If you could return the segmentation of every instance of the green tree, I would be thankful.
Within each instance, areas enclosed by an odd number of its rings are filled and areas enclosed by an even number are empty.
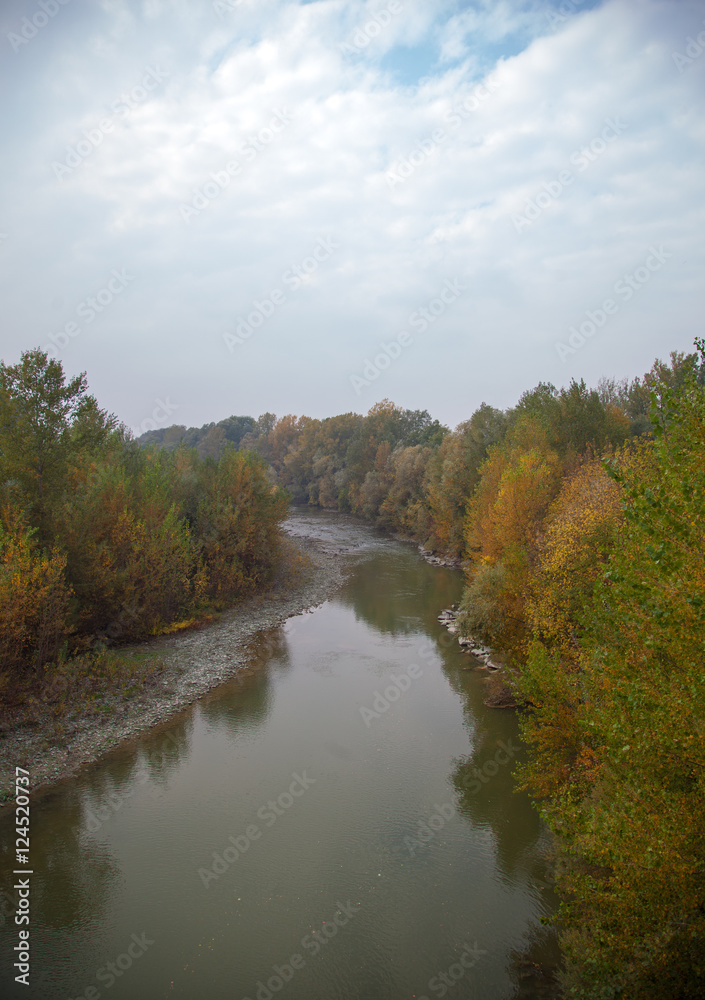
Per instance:
[[[52,502],[65,486],[70,456],[83,446],[96,446],[105,436],[112,425],[93,397],[88,395],[85,372],[67,382],[61,364],[49,358],[46,352],[37,349],[24,353],[18,364],[10,366],[0,361],[0,459],[4,488],[28,506],[41,531],[43,542],[48,538],[48,513]]]

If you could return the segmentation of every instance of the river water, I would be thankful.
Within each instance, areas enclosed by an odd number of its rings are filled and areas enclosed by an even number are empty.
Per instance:
[[[246,672],[203,698],[170,722],[32,801],[31,987],[15,985],[9,959],[18,931],[10,918],[1,929],[3,997],[128,1000],[420,1000],[428,998],[499,1000],[543,996],[531,963],[552,960],[555,946],[537,935],[540,918],[554,911],[547,836],[525,793],[513,793],[512,769],[521,756],[514,713],[484,707],[483,676],[437,621],[438,612],[461,596],[461,574],[423,563],[415,549],[344,516],[294,509],[288,527],[293,534],[316,536],[353,566],[345,584],[320,607],[261,634]],[[188,636],[188,657],[205,657],[221,639],[218,624]],[[0,819],[4,880],[12,879],[13,816]]]

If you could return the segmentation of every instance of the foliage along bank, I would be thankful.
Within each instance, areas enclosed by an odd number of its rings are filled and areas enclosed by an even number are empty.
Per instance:
[[[10,698],[15,680],[41,674],[46,667],[115,642],[149,637],[217,610],[265,585],[280,560],[280,524],[286,516],[289,496],[272,482],[265,462],[253,452],[224,449],[219,459],[200,457],[194,449],[142,449],[89,394],[84,374],[67,382],[61,364],[36,350],[25,352],[17,365],[0,364],[0,691]],[[79,661],[89,670],[91,659]]]

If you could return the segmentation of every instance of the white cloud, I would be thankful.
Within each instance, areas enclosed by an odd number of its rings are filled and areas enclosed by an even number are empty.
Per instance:
[[[60,355],[70,371],[85,369],[101,400],[133,424],[159,391],[179,400],[179,421],[200,423],[236,412],[308,412],[319,415],[369,406],[384,394],[455,424],[485,399],[503,407],[538,380],[638,373],[673,348],[687,349],[697,328],[703,223],[703,58],[679,73],[672,56],[701,27],[703,4],[615,1],[577,12],[552,31],[541,6],[489,4],[457,14],[449,6],[407,3],[354,59],[339,47],[389,4],[242,2],[221,18],[212,8],[153,0],[143,8],[115,1],[81,33],[71,21],[71,45],[56,23],[58,50],[42,69],[47,105],[25,126],[20,108],[12,136],[8,181],[0,207],[4,296],[13,319],[5,356],[41,342],[72,318],[75,305],[100,285],[113,266],[132,267],[137,277],[122,299],[71,342]],[[403,329],[410,313],[449,277],[465,274],[469,291],[363,397],[351,395],[348,376],[378,343]],[[598,303],[626,269],[637,267],[653,242],[673,247],[673,258],[571,363],[561,364],[552,345],[584,311]],[[281,283],[282,274],[324,235],[335,235],[342,246],[236,355],[224,350],[222,336],[253,301]],[[169,77],[133,108],[61,184],[50,167],[151,64],[168,69]],[[187,225],[179,211],[234,160],[241,170]],[[512,221],[567,169],[572,177],[520,233]],[[404,182],[391,185],[388,174],[404,161],[413,168]],[[599,139],[609,118],[627,126],[609,142]],[[423,83],[409,87],[407,60],[417,59]],[[282,111],[292,118],[278,133],[261,132]],[[402,84],[395,79],[395,64],[406,67]]]

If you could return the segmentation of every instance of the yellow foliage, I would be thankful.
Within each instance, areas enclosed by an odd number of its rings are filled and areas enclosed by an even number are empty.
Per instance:
[[[605,471],[600,461],[594,459],[587,462],[563,482],[560,492],[550,508],[544,527],[544,538],[536,574],[532,582],[532,597],[527,606],[527,620],[536,637],[570,657],[574,646],[575,619],[590,594],[595,581],[601,573],[608,545],[621,518],[621,490]]]
[[[522,546],[532,554],[542,519],[559,486],[562,465],[557,454],[549,445],[545,433],[530,417],[519,421],[508,440],[503,445],[490,448],[488,457],[481,469],[482,477],[468,510],[465,531],[466,543],[471,560],[492,563],[500,559],[508,548]]]
[[[67,556],[54,549],[49,553],[39,551],[33,539],[33,534],[20,511],[6,506],[0,514],[0,660],[4,670],[13,671],[23,669],[29,664],[40,667],[56,657],[70,630],[67,621],[69,601],[71,594],[64,577]]]

